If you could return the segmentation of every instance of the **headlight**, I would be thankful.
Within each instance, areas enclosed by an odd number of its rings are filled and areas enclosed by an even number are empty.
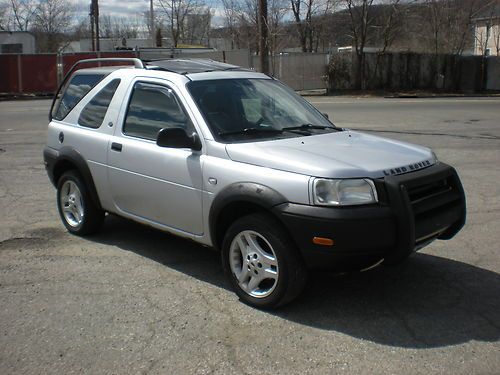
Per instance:
[[[319,178],[314,180],[313,187],[313,194],[314,204],[318,205],[339,206],[358,205],[376,203],[378,200],[377,193],[373,181],[366,179],[321,179]]]

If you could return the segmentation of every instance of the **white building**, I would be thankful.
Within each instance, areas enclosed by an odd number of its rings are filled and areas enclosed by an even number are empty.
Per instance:
[[[35,37],[31,33],[24,31],[0,31],[0,53],[32,54],[36,52]]]
[[[479,14],[477,16],[473,21],[474,25],[474,49],[476,55],[483,55],[490,56],[488,55],[500,56],[500,3],[487,8]]]

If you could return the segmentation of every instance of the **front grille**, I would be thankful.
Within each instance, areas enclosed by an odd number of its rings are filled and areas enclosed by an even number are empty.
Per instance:
[[[454,187],[452,176],[422,185],[408,188],[407,189],[408,196],[412,206],[415,217],[425,216],[439,211],[451,204],[460,203],[460,194]]]
[[[465,195],[458,175],[454,169],[445,163],[438,162],[436,164],[420,170],[398,175],[387,176],[382,180],[377,180],[376,185],[380,200],[379,205],[390,207],[397,225],[397,238],[395,248],[387,254],[385,261],[392,265],[402,260],[410,253],[423,247],[435,239],[450,239],[464,226],[466,217]]]
[[[454,176],[450,175],[443,177],[442,175],[434,179],[427,178],[421,182],[417,181],[408,181],[404,183],[414,218],[415,228],[415,237],[417,245],[422,242],[426,242],[433,238],[438,236],[460,218],[462,207],[462,198],[461,191]]]

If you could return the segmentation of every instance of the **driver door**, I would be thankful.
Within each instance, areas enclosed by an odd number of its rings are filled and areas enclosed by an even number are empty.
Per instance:
[[[122,119],[121,126],[117,126],[108,148],[108,177],[113,200],[117,210],[130,216],[135,216],[181,231],[197,235],[203,234],[202,210],[202,174],[200,160],[201,152],[188,149],[168,148],[156,146],[156,140],[159,130],[170,127],[182,127],[191,132],[195,130],[179,98],[170,86],[162,82],[141,80],[134,82],[125,114]]]

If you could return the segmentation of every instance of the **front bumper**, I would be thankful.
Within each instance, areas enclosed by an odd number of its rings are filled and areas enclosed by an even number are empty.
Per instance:
[[[456,171],[451,167],[443,163],[438,163],[428,168],[399,176],[388,176],[375,182],[379,196],[378,205],[342,207],[322,207],[287,203],[276,206],[274,212],[286,226],[301,251],[306,264],[311,268],[336,269],[364,268],[382,259],[387,263],[396,263],[407,257],[409,253],[419,249],[436,239],[450,239],[464,226],[466,214],[464,192]],[[316,245],[312,241],[313,237],[325,237],[334,240],[333,246]]]

